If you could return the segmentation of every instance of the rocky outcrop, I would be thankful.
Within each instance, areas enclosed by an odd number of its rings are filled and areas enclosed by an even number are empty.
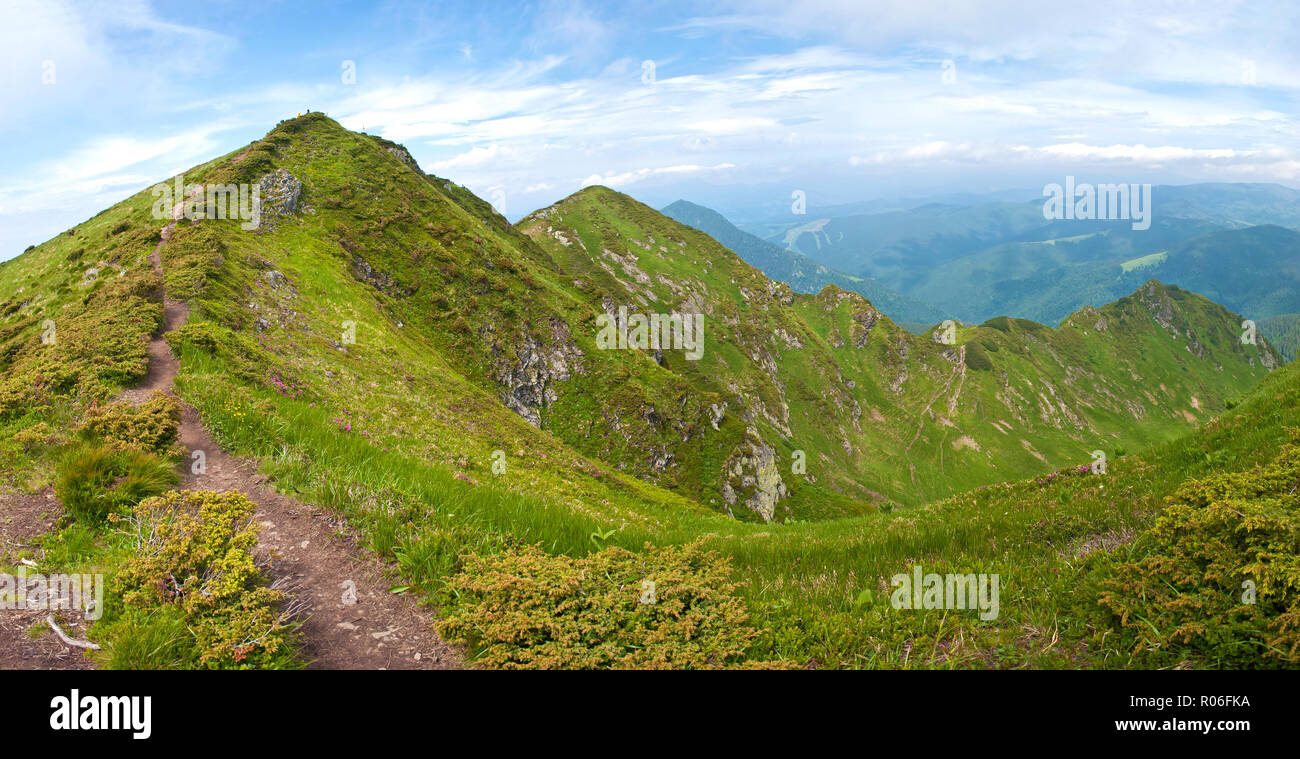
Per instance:
[[[1165,291],[1158,283],[1153,280],[1148,282],[1138,292],[1138,300],[1158,325],[1168,330],[1177,338],[1178,331],[1174,321],[1175,313],[1174,304]]]
[[[788,495],[787,489],[780,475],[775,449],[765,443],[754,428],[750,427],[743,442],[733,453],[726,465],[721,491],[724,500],[729,507],[740,504],[756,513],[766,522],[771,522],[775,516],[777,503]]]
[[[908,365],[909,347],[903,335],[899,335],[894,345],[898,358],[898,372],[894,379],[890,383],[891,390],[896,393],[901,391],[909,376]]]
[[[280,289],[288,285],[288,281],[284,274],[277,270],[272,269],[263,272],[262,277],[265,282],[273,289]]]
[[[419,173],[423,173],[417,163],[406,149],[400,146],[392,146],[386,148],[387,152],[395,157],[400,162]]]
[[[876,324],[879,318],[879,312],[868,304],[864,304],[854,311],[851,326],[851,338],[855,348],[863,348],[866,344],[872,329]]]
[[[773,334],[774,339],[778,339],[785,344],[786,348],[799,349],[804,347],[802,341],[795,335],[791,335],[783,328],[777,327]]]
[[[410,295],[415,291],[411,288],[403,287],[391,276],[374,268],[360,257],[354,257],[352,267],[352,274],[358,280],[366,283],[383,293],[393,297],[405,297]]]
[[[303,183],[285,169],[281,168],[263,176],[259,181],[258,188],[260,199],[260,211],[262,226],[269,231],[274,229],[279,218],[297,213],[304,209],[303,196],[304,188]]]
[[[576,372],[580,372],[580,361],[585,353],[575,345],[566,322],[553,316],[549,321],[552,339],[549,346],[544,346],[529,333],[514,347],[514,360],[498,365],[496,380],[503,387],[502,400],[504,404],[535,427],[540,427],[542,423],[541,412],[558,398],[555,388],[556,383],[567,380]]]
[[[729,403],[725,401],[720,404],[709,404],[709,421],[713,429],[718,431],[720,422],[723,420]]]

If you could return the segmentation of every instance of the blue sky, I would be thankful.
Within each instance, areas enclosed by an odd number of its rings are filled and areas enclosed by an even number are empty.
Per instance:
[[[1085,182],[1271,181],[1300,187],[1300,3],[1070,3],[793,0],[604,3],[562,0],[522,3],[209,2],[180,4],[0,0],[0,260],[63,231],[135,191],[262,136],[279,120],[310,108],[407,145],[425,170],[460,182],[517,218],[592,183],[606,184],[658,207],[682,196],[741,218],[787,209],[794,189],[806,192],[810,206],[876,198],[1039,187],[1073,173]]]

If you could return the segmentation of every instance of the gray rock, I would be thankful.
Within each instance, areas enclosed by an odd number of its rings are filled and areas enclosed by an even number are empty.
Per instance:
[[[757,430],[751,427],[747,431],[746,438],[732,454],[726,465],[721,491],[724,501],[730,506],[739,502],[762,517],[765,522],[771,522],[775,515],[777,503],[788,494],[777,465],[775,449],[765,443],[758,434]]]
[[[419,173],[423,173],[420,169],[417,163],[410,154],[404,147],[397,146],[386,148],[387,152],[392,155],[405,165]]]
[[[403,287],[392,277],[384,272],[374,268],[367,262],[359,257],[355,257],[353,261],[352,272],[355,278],[370,285],[380,291],[392,297],[403,297],[411,295],[414,291],[410,288]]]
[[[558,398],[554,385],[570,378],[575,371],[580,371],[579,361],[584,354],[573,341],[567,325],[562,319],[552,317],[550,321],[552,340],[549,346],[543,346],[531,335],[525,335],[515,349],[515,362],[497,367],[497,380],[503,387],[502,401],[508,407],[535,427],[541,427],[541,412]]]
[[[302,209],[303,183],[286,170],[281,167],[259,179],[259,188],[263,221],[272,220],[276,217],[294,214]]]

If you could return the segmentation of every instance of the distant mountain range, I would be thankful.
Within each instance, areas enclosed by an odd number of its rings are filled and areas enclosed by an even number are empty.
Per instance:
[[[679,200],[660,210],[664,215],[706,233],[771,278],[788,284],[797,292],[818,293],[828,284],[862,295],[896,321],[917,329],[933,325],[948,317],[945,312],[919,300],[905,296],[869,278],[849,275],[818,263],[809,257],[759,238],[736,227],[716,211],[684,200]]]
[[[1134,230],[1129,221],[1051,220],[1043,218],[1042,202],[985,202],[967,205],[935,203],[884,213],[803,217],[774,232],[767,240],[851,277],[872,278],[881,286],[966,321],[979,322],[1002,314],[1054,324],[1083,306],[1108,303],[1151,277],[1197,292],[1240,311],[1262,326],[1289,358],[1294,358],[1297,344],[1287,326],[1300,311],[1300,278],[1296,277],[1297,233],[1300,223],[1300,191],[1273,184],[1200,184],[1152,188],[1153,221],[1149,230]]]

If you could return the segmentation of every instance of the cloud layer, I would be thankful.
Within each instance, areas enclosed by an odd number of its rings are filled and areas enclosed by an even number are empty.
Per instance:
[[[903,2],[871,3],[798,0],[632,5],[616,8],[573,0],[542,2],[523,11],[452,5],[435,19],[414,3],[332,8],[303,25],[301,8],[262,5],[224,6],[174,20],[141,0],[104,12],[92,4],[16,0],[5,10],[17,22],[0,30],[0,72],[11,84],[0,96],[5,171],[0,188],[0,259],[57,233],[135,190],[254,139],[283,117],[312,107],[348,125],[406,143],[423,168],[507,200],[512,219],[594,182],[614,186],[655,203],[703,191],[741,206],[763,192],[786,204],[791,188],[806,189],[811,202],[842,202],[899,193],[974,191],[1055,181],[1065,172],[1115,182],[1270,181],[1300,185],[1297,120],[1300,12],[1293,3],[1096,3],[1069,5]],[[356,83],[344,81],[350,60]]]

